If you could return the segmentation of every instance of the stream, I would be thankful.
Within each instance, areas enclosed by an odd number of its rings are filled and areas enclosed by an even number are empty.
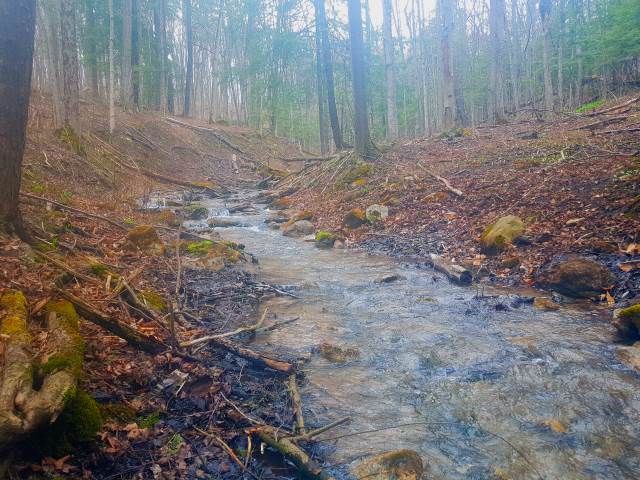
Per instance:
[[[615,332],[601,312],[566,308],[553,312],[536,310],[512,292],[485,289],[481,296],[475,287],[458,287],[435,271],[354,250],[320,249],[299,239],[287,238],[264,223],[270,212],[258,203],[256,213],[229,216],[226,206],[251,200],[245,193],[242,197],[203,200],[211,215],[241,222],[242,227],[216,228],[224,239],[242,243],[260,262],[254,269],[260,281],[287,286],[300,298],[276,297],[263,304],[280,319],[301,317],[284,328],[257,336],[254,342],[266,351],[285,351],[311,358],[302,367],[306,379],[301,390],[306,422],[318,426],[348,415],[353,422],[323,434],[322,438],[344,437],[327,442],[328,460],[337,475],[346,472],[346,466],[365,455],[403,448],[417,450],[425,464],[425,479],[640,479],[640,375],[621,365],[616,357]],[[343,363],[333,363],[316,352],[323,342],[360,352]],[[397,273],[403,278],[392,283],[375,283],[376,277]],[[191,221],[186,225],[197,230],[207,222]],[[342,435],[371,430],[379,430],[350,436]]]

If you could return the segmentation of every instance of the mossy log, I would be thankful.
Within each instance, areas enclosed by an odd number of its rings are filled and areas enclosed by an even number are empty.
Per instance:
[[[4,349],[3,358],[3,369],[0,379],[0,451],[15,447],[15,442],[22,440],[38,428],[50,425],[56,421],[66,406],[77,395],[77,381],[82,371],[84,343],[80,335],[78,317],[72,305],[65,301],[50,302],[46,307],[48,335],[46,349],[38,358],[34,357],[31,348],[32,339],[28,327],[28,312],[26,299],[20,291],[8,290],[0,298],[0,332]]]

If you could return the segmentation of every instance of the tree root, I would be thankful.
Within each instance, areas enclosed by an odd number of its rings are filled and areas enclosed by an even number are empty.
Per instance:
[[[82,370],[84,347],[84,343],[79,333],[77,315],[72,305],[65,301],[51,302],[47,305],[47,326],[49,334],[47,340],[47,352],[37,359],[33,355],[30,348],[32,339],[28,329],[28,313],[26,299],[20,291],[8,290],[0,298],[1,315],[0,332],[4,349],[2,361],[3,367],[0,379],[0,451],[14,447],[16,442],[24,439],[37,428],[52,424],[64,409],[66,402],[76,394],[76,384]]]

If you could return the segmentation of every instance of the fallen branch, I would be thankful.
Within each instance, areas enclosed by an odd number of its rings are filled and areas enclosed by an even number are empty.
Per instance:
[[[216,435],[205,431],[197,427],[193,427],[196,431],[212,439],[217,446],[221,448],[231,457],[234,462],[240,466],[241,470],[248,473],[257,480],[260,480],[254,473],[249,470],[237,456],[233,450],[223,439]]]
[[[23,192],[20,192],[20,195],[28,198],[33,199],[47,203],[51,203],[61,209],[70,211],[84,216],[101,220],[119,228],[125,231],[128,231],[128,227],[101,215],[91,213],[72,207],[63,204],[46,198]]]
[[[238,147],[229,141],[223,136],[217,132],[213,129],[194,125],[179,121],[168,117],[164,119],[168,122],[187,128],[197,131],[206,133],[210,134],[227,147],[232,150],[242,155],[246,155],[246,153]]]
[[[268,308],[266,308],[263,313],[260,319],[256,324],[246,327],[242,327],[232,331],[220,334],[206,336],[179,343],[180,347],[185,348],[193,346],[201,343],[205,343],[217,339],[224,338],[237,335],[243,333],[250,332],[254,332],[260,328],[261,328],[266,318]]]
[[[295,417],[295,429],[296,433],[304,435],[306,432],[303,414],[302,411],[302,405],[301,396],[297,384],[297,377],[295,373],[294,373],[289,376],[288,389],[290,393]]]
[[[65,263],[37,250],[33,250],[34,253],[46,261],[68,273],[77,279],[81,279],[89,282],[95,284],[101,285],[102,283],[98,279],[77,271]]]
[[[622,122],[628,118],[627,114],[620,116],[610,117],[599,121],[590,123],[582,126],[577,127],[571,130],[594,130],[601,127],[616,123]]]
[[[625,133],[629,133],[636,132],[640,131],[640,127],[635,127],[633,128],[621,129],[611,130],[607,130],[599,132],[594,132],[597,134],[606,134]]]
[[[453,263],[436,254],[430,254],[429,261],[435,270],[439,271],[455,282],[464,285],[472,284],[472,275],[469,270],[459,265]]]
[[[464,196],[462,191],[452,186],[448,180],[442,177],[431,172],[425,167],[420,163],[418,161],[417,165],[430,176],[444,184],[446,188],[457,196],[462,197]]]
[[[123,165],[127,168],[140,173],[161,183],[172,185],[176,185],[198,190],[202,190],[213,196],[220,196],[220,191],[205,183],[194,182],[185,180],[182,180],[157,173],[141,167],[138,169],[127,165]]]
[[[258,366],[265,368],[270,368],[277,371],[285,373],[291,373],[294,369],[294,365],[288,362],[274,359],[258,353],[248,348],[235,343],[226,338],[213,338],[215,339],[208,340],[215,345],[228,351],[238,356],[246,359]]]
[[[311,440],[316,436],[326,432],[351,420],[351,417],[345,417],[319,428],[312,430],[305,434],[297,436],[291,439],[297,442],[298,441],[307,441]]]
[[[331,156],[311,157],[289,157],[291,158],[278,157],[277,160],[285,162],[311,162],[328,161],[336,158],[341,155],[329,155]]]
[[[95,307],[82,299],[62,289],[54,288],[58,293],[74,305],[80,316],[123,339],[132,346],[152,355],[157,354],[167,349],[166,345],[151,337],[141,334],[129,326],[122,323],[116,319],[112,318],[100,311]]]
[[[614,111],[618,110],[631,105],[639,101],[640,101],[640,97],[637,97],[618,105],[610,107],[606,109],[601,110],[589,113],[585,115],[590,117],[608,113]]]

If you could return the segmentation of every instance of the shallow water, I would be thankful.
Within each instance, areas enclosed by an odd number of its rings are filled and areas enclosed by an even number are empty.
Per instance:
[[[543,312],[526,305],[516,306],[510,296],[478,298],[475,288],[456,286],[434,271],[403,265],[391,259],[347,250],[319,250],[312,244],[283,236],[262,223],[270,212],[261,208],[259,214],[236,216],[249,227],[217,229],[225,239],[242,243],[259,259],[258,276],[268,283],[297,286],[295,293],[301,298],[277,297],[265,305],[281,319],[300,316],[300,321],[255,339],[266,351],[288,350],[305,356],[322,342],[358,348],[360,357],[343,364],[331,363],[315,353],[303,367],[307,381],[302,389],[306,422],[322,425],[346,415],[354,418],[351,423],[324,434],[325,438],[386,427],[398,427],[334,440],[329,460],[337,470],[364,455],[403,447],[418,451],[427,466],[426,478],[445,479],[640,479],[640,376],[617,362],[614,331],[600,315],[582,311]],[[399,272],[405,279],[389,284],[375,284],[377,276]],[[226,205],[220,200],[207,201],[213,215],[226,214]]]

